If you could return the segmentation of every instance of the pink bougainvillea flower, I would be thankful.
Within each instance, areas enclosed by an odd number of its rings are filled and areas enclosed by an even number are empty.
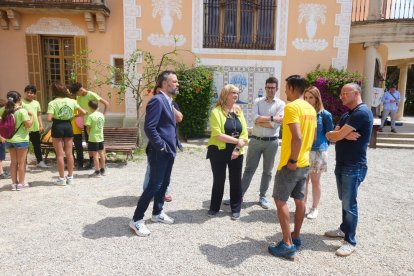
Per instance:
[[[195,88],[195,92],[198,93],[201,91],[201,88]]]

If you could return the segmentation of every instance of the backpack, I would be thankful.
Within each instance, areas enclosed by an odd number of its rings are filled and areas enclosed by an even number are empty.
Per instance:
[[[19,129],[20,128],[22,124],[15,130],[15,119],[13,114],[9,114],[5,120],[1,119],[0,122],[0,136],[1,136],[6,139],[11,139]]]

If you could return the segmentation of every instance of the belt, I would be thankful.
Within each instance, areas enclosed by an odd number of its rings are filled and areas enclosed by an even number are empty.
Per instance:
[[[250,137],[257,140],[266,141],[273,141],[279,138],[277,137],[258,137],[253,135]]]

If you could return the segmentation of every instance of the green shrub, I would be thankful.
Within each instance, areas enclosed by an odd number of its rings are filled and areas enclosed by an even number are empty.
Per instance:
[[[348,110],[345,106],[343,106],[339,96],[341,89],[345,84],[350,83],[356,83],[361,85],[363,77],[358,73],[349,72],[344,70],[338,70],[333,68],[325,69],[320,69],[319,65],[315,70],[307,74],[308,85],[312,85],[317,87],[321,93],[321,95],[324,107],[327,110],[331,113],[336,123],[342,114]]]
[[[213,93],[213,69],[201,66],[188,69],[181,69],[176,72],[180,83],[179,90],[180,91],[175,100],[177,102],[184,117],[182,122],[179,125],[180,133],[184,139],[202,137],[205,133],[207,126]]]

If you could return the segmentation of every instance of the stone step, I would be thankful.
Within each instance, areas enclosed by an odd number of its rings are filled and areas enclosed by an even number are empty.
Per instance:
[[[414,145],[414,137],[410,138],[406,138],[392,137],[377,137],[377,143],[381,143],[396,144],[410,144]]]
[[[403,149],[413,149],[414,151],[414,144],[402,144],[384,143],[377,143],[377,148],[386,148]]]
[[[411,139],[412,137],[414,140],[414,133],[401,133],[383,132],[378,132],[377,134],[377,138],[389,137],[392,138],[407,138]]]

